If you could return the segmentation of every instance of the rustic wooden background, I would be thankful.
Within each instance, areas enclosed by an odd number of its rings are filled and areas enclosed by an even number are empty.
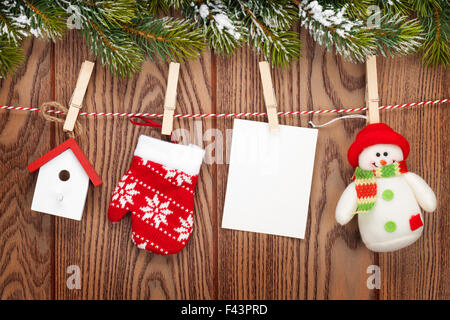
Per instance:
[[[425,107],[381,112],[381,119],[406,136],[413,148],[407,166],[426,180],[437,194],[439,203],[437,212],[425,214],[425,230],[421,239],[409,247],[395,253],[373,254],[366,249],[360,239],[356,219],[343,228],[335,222],[334,211],[338,198],[350,180],[353,171],[346,161],[346,152],[358,130],[364,126],[364,120],[344,120],[320,130],[312,188],[309,216],[305,240],[220,229],[226,187],[228,166],[219,162],[227,155],[216,153],[217,161],[211,165],[203,165],[196,193],[195,230],[187,247],[177,255],[162,257],[137,249],[130,240],[131,227],[129,217],[114,225],[107,220],[106,211],[113,188],[129,166],[139,133],[160,137],[159,133],[148,128],[134,126],[122,118],[81,119],[86,134],[81,146],[104,181],[103,187],[89,188],[83,219],[78,222],[30,211],[36,176],[26,170],[27,165],[66,139],[60,126],[43,121],[37,113],[0,110],[0,299],[337,299],[450,299],[449,248],[449,161],[448,157],[449,131],[448,105],[434,105]],[[264,111],[258,64],[261,56],[244,47],[230,58],[216,57],[208,51],[197,60],[182,64],[178,89],[177,113],[210,113]],[[272,72],[280,111],[338,107],[364,106],[365,65],[351,64],[320,48],[303,32],[303,57],[286,69],[276,68]],[[73,32],[54,45],[34,39],[27,41],[25,47],[27,59],[16,76],[0,81],[0,105],[36,106],[48,100],[68,101],[74,88],[80,66],[85,59],[93,59],[79,34]],[[161,112],[168,68],[166,63],[146,63],[142,72],[128,80],[114,78],[98,61],[86,95],[83,110],[102,112]],[[378,58],[378,74],[381,105],[394,104],[449,97],[448,78],[445,68],[422,68],[419,55],[402,58]],[[175,128],[186,128],[199,145],[211,146],[211,136],[202,141],[201,133],[217,127],[223,134],[223,145],[231,142],[225,131],[233,127],[230,119],[175,120]],[[379,265],[381,270],[381,290],[369,290],[366,285],[368,265]],[[335,116],[310,116],[280,118],[282,124],[307,126],[308,119],[323,122]],[[81,289],[69,290],[66,285],[70,265],[81,267]],[[213,143],[222,144],[221,138]]]

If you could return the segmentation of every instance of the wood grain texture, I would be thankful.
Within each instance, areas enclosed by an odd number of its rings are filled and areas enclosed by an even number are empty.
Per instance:
[[[411,147],[410,155],[407,161],[409,170],[419,175],[425,179],[437,195],[438,206],[436,211],[432,213],[424,212],[424,231],[422,237],[412,245],[400,251],[380,255],[380,265],[382,273],[382,287],[379,298],[386,299],[450,299],[449,242],[450,223],[449,214],[448,150],[449,138],[449,109],[447,105],[439,106],[435,105],[428,108],[410,109],[403,112],[381,112],[381,121],[386,122],[408,139]],[[379,63],[379,78],[381,83],[389,82],[390,86],[383,86],[380,97],[382,104],[396,104],[400,101],[421,101],[430,97],[443,97],[449,95],[448,74],[444,68],[429,69],[422,67],[418,56],[393,59],[382,59]]]
[[[381,119],[406,136],[412,147],[408,165],[410,170],[422,176],[437,193],[439,204],[436,213],[425,213],[425,229],[423,237],[410,247],[394,253],[372,254],[361,242],[356,219],[342,228],[334,220],[334,209],[353,172],[346,159],[346,153],[356,134],[365,124],[364,120],[343,120],[320,129],[316,155],[307,228],[304,240],[221,229],[221,224],[228,170],[228,161],[233,123],[232,119],[174,120],[174,135],[183,143],[194,143],[207,149],[196,192],[193,235],[184,250],[175,256],[162,257],[137,249],[131,241],[131,222],[128,215],[114,225],[108,221],[106,214],[111,194],[118,181],[128,168],[139,134],[162,137],[156,129],[134,126],[124,118],[80,118],[85,134],[77,138],[83,150],[105,183],[97,189],[90,185],[82,222],[73,221],[30,211],[36,175],[28,173],[25,166],[66,139],[60,126],[47,123],[35,113],[0,111],[0,298],[52,299],[393,299],[450,298],[449,255],[448,251],[449,239],[448,104],[381,112]],[[206,51],[200,59],[181,64],[176,113],[208,113],[265,111],[258,66],[261,57],[249,48],[242,48],[232,57],[216,57]],[[288,68],[273,68],[272,75],[280,111],[364,106],[365,66],[352,64],[320,48],[302,29],[303,57]],[[0,81],[0,105],[37,106],[49,99],[67,103],[73,91],[81,63],[94,57],[87,50],[81,35],[71,31],[64,39],[53,45],[38,41],[27,41],[25,48],[27,60],[14,78]],[[139,74],[127,80],[114,77],[97,61],[85,98],[83,111],[128,112],[162,112],[169,64],[146,62]],[[449,97],[448,77],[445,69],[422,68],[418,55],[404,58],[378,58],[378,75],[381,104],[393,104]],[[316,115],[297,117],[280,117],[280,124],[307,126],[309,120],[322,124],[337,115]],[[381,290],[369,290],[366,285],[368,265],[379,264],[381,271]],[[68,277],[67,268],[73,264],[81,268],[81,290],[69,290],[66,284]]]
[[[26,114],[1,110],[0,115],[0,259],[0,299],[52,299],[52,281],[53,273],[52,266],[53,242],[52,225],[53,217],[32,212],[30,208],[37,175],[28,173],[27,165],[48,151],[50,140],[51,125],[36,114]],[[17,105],[38,106],[42,103],[51,99],[51,47],[42,41],[30,40],[25,43],[24,50],[27,60],[14,77],[9,79],[0,80],[0,94],[2,105]]]

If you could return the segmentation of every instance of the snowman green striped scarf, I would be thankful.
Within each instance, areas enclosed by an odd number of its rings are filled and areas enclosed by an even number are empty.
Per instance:
[[[380,167],[373,170],[364,170],[359,167],[356,168],[353,178],[355,181],[355,187],[357,194],[357,208],[354,214],[366,213],[374,207],[377,199],[377,187],[376,178],[385,177],[394,177],[402,174],[408,172],[405,161],[400,161],[392,164]]]

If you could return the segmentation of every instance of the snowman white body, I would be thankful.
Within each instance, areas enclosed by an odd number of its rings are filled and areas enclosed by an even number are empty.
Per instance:
[[[373,208],[368,212],[358,214],[358,223],[361,237],[368,249],[377,252],[383,252],[394,251],[405,247],[413,243],[421,236],[423,229],[423,218],[420,207],[427,211],[434,211],[436,207],[436,197],[432,190],[422,178],[410,171],[399,176],[376,179],[377,187],[377,199]],[[403,160],[402,150],[397,146],[380,144],[365,148],[359,157],[359,167],[365,170],[370,170],[380,166]],[[338,203],[336,210],[336,219],[342,226],[351,220],[357,207],[357,195],[354,181],[345,190]]]

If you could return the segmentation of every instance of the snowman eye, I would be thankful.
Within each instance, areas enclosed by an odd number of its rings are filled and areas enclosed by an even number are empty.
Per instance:
[[[388,153],[386,152],[383,153],[384,156],[388,156]]]
[[[381,154],[380,153],[376,153],[376,156],[379,157],[380,157]]]

